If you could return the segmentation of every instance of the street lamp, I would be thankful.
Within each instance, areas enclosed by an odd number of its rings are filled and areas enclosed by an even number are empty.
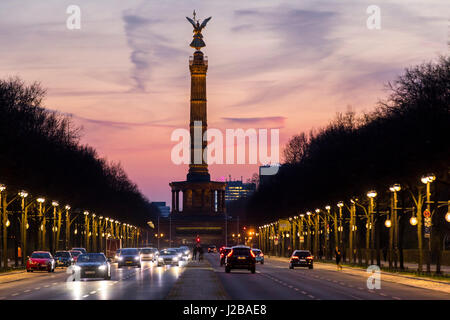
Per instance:
[[[22,211],[21,224],[21,236],[22,262],[22,266],[25,265],[27,250],[26,246],[27,238],[27,227],[26,229],[27,221],[27,215],[25,205],[25,199],[28,195],[27,191],[21,190],[18,194],[21,198],[21,207]]]
[[[418,221],[416,217],[414,216],[410,218],[410,224],[413,226],[417,225]]]
[[[434,174],[430,173],[423,176],[422,175],[421,182],[425,184],[426,184],[426,189],[427,207],[427,211],[430,215],[429,217],[425,217],[425,223],[424,221],[426,233],[424,235],[425,238],[428,238],[428,255],[427,268],[427,272],[431,272],[431,221],[430,198],[431,194],[430,189],[430,185],[436,178]]]
[[[390,219],[387,219],[385,222],[385,226],[388,228],[390,228],[392,225],[392,223]]]
[[[448,212],[447,212],[445,216],[445,220],[448,222],[450,222],[450,211]]]

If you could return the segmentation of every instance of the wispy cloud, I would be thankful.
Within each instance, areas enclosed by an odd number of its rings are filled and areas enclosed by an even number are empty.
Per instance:
[[[226,117],[222,117],[222,119],[229,123],[233,123],[242,125],[253,126],[259,126],[259,127],[263,126],[269,128],[277,127],[278,128],[283,127],[286,119],[286,117],[278,116],[274,116],[270,117],[250,117],[244,118]]]

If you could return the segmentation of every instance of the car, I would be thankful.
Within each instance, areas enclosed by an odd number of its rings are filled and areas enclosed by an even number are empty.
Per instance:
[[[57,251],[54,256],[55,262],[56,262],[56,266],[68,267],[74,263],[74,260],[70,252],[71,251]]]
[[[251,271],[251,273],[256,273],[256,258],[253,252],[250,247],[241,245],[237,246],[233,246],[231,251],[226,255],[225,264],[225,272],[228,273],[233,269],[246,269]]]
[[[141,267],[141,259],[138,248],[122,248],[120,252],[120,254],[118,258],[118,268],[120,268],[124,266],[135,266],[139,268]]]
[[[173,250],[177,252],[178,254],[179,261],[183,260],[184,259],[183,254],[184,256],[184,250],[180,248],[170,248],[168,249]]]
[[[176,250],[172,248],[168,249],[164,249],[159,252],[158,262],[157,266],[170,265],[174,265],[179,266],[179,263],[180,259],[179,257],[180,253]]]
[[[110,260],[102,253],[87,253],[79,255],[78,259],[74,267],[75,276],[72,280],[87,278],[102,278],[105,280],[111,280],[111,273]]]
[[[155,248],[141,248],[140,251],[141,260],[144,261],[156,261],[158,256],[158,250]]]
[[[208,253],[216,253],[217,251],[217,249],[215,245],[212,245],[208,247]]]
[[[78,250],[71,250],[69,251],[71,255],[74,260],[74,263],[76,263],[77,259],[80,254],[82,254],[82,252]]]
[[[186,259],[184,260],[188,260],[192,258],[192,254],[190,249],[188,248],[190,247],[184,246],[183,246],[178,247],[182,250],[184,258]]]
[[[225,260],[226,256],[232,249],[231,247],[222,247],[220,251],[220,266],[223,266],[225,264]]]
[[[39,271],[43,271],[54,272],[56,264],[54,259],[50,252],[46,251],[34,251],[28,259],[26,264],[26,268],[27,272]]]
[[[252,250],[255,255],[256,264],[257,263],[264,264],[264,256],[263,252],[259,249],[255,249],[256,248],[252,249]]]
[[[118,262],[118,259],[120,255],[120,250],[122,249],[117,249],[114,257],[114,262]]]
[[[313,269],[313,256],[312,256],[310,251],[308,250],[295,250],[290,258],[289,265],[289,269],[294,269],[294,267],[308,267],[309,269]]]
[[[85,248],[73,248],[70,250],[74,250],[79,251],[84,254],[88,253],[87,252]]]

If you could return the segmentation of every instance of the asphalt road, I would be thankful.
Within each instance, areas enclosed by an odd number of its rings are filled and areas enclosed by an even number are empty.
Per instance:
[[[316,264],[312,270],[305,268],[297,268],[290,270],[287,263],[274,260],[266,261],[264,265],[257,264],[256,273],[252,274],[246,270],[231,270],[231,273],[225,273],[224,267],[220,267],[219,254],[207,254],[206,257],[212,265],[230,299],[243,300],[266,300],[271,299],[280,300],[330,300],[334,299],[343,300],[408,300],[419,299],[423,300],[450,299],[450,295],[447,293],[384,281],[381,281],[381,289],[368,290],[367,285],[367,276],[342,273]]]
[[[288,269],[287,263],[271,259],[263,265],[258,264],[256,273],[252,274],[245,270],[233,270],[228,274],[224,272],[224,267],[219,267],[219,254],[205,254],[206,259],[210,262],[229,298],[235,300],[326,300],[333,299],[356,300],[374,300],[450,299],[450,295],[442,292],[414,287],[406,285],[383,281],[379,290],[369,290],[366,285],[367,277],[364,273],[356,274],[350,274],[338,272],[327,266],[316,264],[312,270],[305,268]],[[179,267],[156,267],[150,262],[142,263],[142,268],[126,267],[118,270],[116,264],[112,264],[112,279],[107,281],[103,280],[96,280],[68,281],[69,276],[64,269],[58,268],[55,273],[25,273],[18,276],[20,280],[6,283],[0,283],[0,300],[153,300],[164,299],[172,288],[178,278],[186,269],[183,264]],[[198,285],[201,289],[201,280]]]
[[[164,299],[184,269],[183,265],[179,267],[173,267],[169,266],[159,267],[153,266],[152,262],[143,262],[141,269],[133,267],[125,267],[118,269],[116,264],[111,264],[111,280],[95,280],[67,281],[70,275],[65,272],[65,268],[58,268],[55,273],[41,273],[36,272],[24,275],[25,279],[23,280],[0,284],[0,300],[89,300],[135,300]]]

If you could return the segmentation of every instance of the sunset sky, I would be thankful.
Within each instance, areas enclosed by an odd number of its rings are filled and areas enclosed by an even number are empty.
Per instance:
[[[141,0],[137,1],[109,0],[1,0],[0,5],[0,77],[19,76],[28,82],[39,81],[48,91],[45,107],[72,116],[75,123],[83,127],[82,142],[95,147],[101,156],[122,164],[129,176],[151,201],[170,201],[169,181],[185,180],[187,167],[172,164],[170,156],[174,142],[169,141],[173,129],[188,127],[190,83],[188,60],[194,50],[188,46],[192,39],[192,27],[185,18],[195,9],[199,19],[213,16],[203,33],[206,46],[203,51],[209,60],[207,83],[208,105],[208,126],[224,130],[228,128],[279,128],[281,146],[294,134],[326,125],[339,112],[344,112],[350,108],[358,112],[371,111],[379,99],[386,97],[385,84],[396,77],[406,67],[435,59],[448,52],[450,7],[447,0],[407,1],[321,0],[307,1],[245,0],[239,1]],[[259,169],[257,165],[212,165],[209,170],[215,180],[231,174],[234,179],[248,178]],[[69,30],[66,26],[68,5],[78,5],[81,9],[81,30]],[[381,10],[381,30],[369,30],[366,25],[368,5],[378,5]]]

